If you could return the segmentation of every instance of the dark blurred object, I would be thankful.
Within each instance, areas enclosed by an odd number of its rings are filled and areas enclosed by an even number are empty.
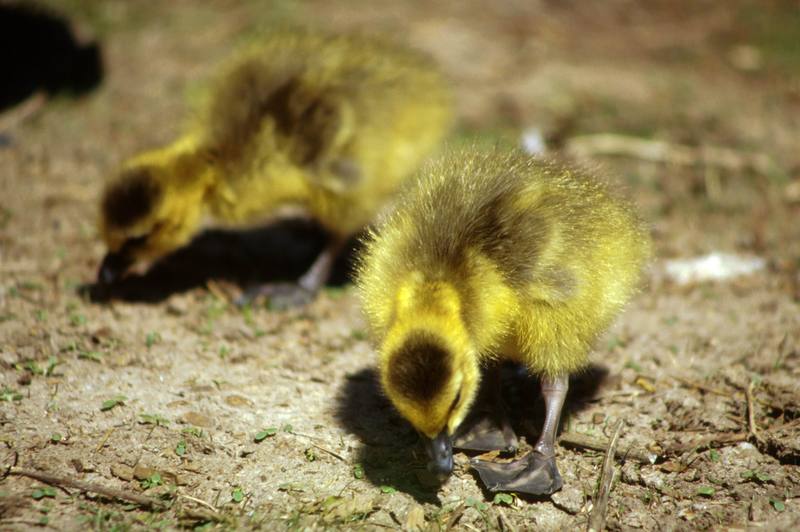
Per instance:
[[[0,1],[0,78],[0,111],[20,103],[40,90],[49,96],[59,93],[84,94],[98,86],[103,76],[103,71],[100,47],[96,42],[83,42],[77,38],[69,21],[65,18],[47,9],[28,2],[4,2]]]
[[[273,282],[284,282],[295,279],[305,271],[322,250],[330,237],[318,224],[306,219],[288,218],[264,226],[245,229],[212,229],[199,234],[191,243],[160,258],[143,275],[132,273],[110,284],[89,284],[79,287],[79,293],[98,303],[114,300],[148,303],[159,303],[172,295],[205,286],[212,280],[229,281],[245,289],[249,286]],[[350,240],[335,264],[328,286],[340,286],[349,281],[361,237],[357,236]]]

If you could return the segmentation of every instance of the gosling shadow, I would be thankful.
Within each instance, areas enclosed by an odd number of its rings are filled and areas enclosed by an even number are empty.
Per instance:
[[[348,376],[337,397],[336,420],[347,431],[358,436],[363,444],[358,450],[357,463],[361,464],[366,478],[375,486],[390,485],[396,489],[412,496],[417,502],[440,504],[436,490],[424,484],[427,472],[424,460],[417,459],[418,451],[415,447],[418,437],[412,426],[402,419],[381,391],[377,372],[371,368],[366,368]]]
[[[295,281],[307,270],[328,242],[328,234],[317,224],[307,219],[285,219],[263,227],[241,230],[219,229],[207,230],[196,237],[186,246],[171,253],[154,262],[144,274],[130,273],[111,285],[87,284],[80,288],[94,302],[106,302],[112,300],[146,303],[160,303],[172,295],[204,286],[210,280],[222,280],[231,282],[243,288],[262,283]],[[353,239],[337,260],[328,285],[340,286],[348,282],[358,239]]]
[[[375,485],[389,485],[412,496],[419,502],[440,503],[437,495],[438,485],[427,471],[425,454],[418,445],[418,436],[408,422],[401,418],[380,389],[379,380],[376,369],[365,368],[347,378],[337,397],[336,420],[345,430],[358,436],[363,444],[358,451],[358,462],[363,465],[366,478]],[[544,407],[538,379],[529,375],[520,365],[504,364],[501,370],[503,386],[503,399],[508,408],[512,425],[518,436],[531,444],[535,441],[544,418]],[[588,369],[570,378],[570,390],[561,420],[586,408],[596,396],[608,376],[607,368],[592,364]],[[467,431],[493,409],[488,388],[488,378],[484,381],[471,413],[462,425],[462,432]],[[490,500],[492,495],[484,488],[485,493]]]
[[[523,369],[504,381],[511,385],[504,387],[503,398],[511,413],[511,422],[518,436],[524,437],[532,445],[538,438],[544,421],[545,413],[544,403],[538,379],[528,374]],[[581,372],[575,374],[570,377],[568,396],[562,411],[559,429],[559,433],[563,430],[563,426],[573,415],[589,407],[608,378],[609,371],[606,367],[595,364],[591,364]]]
[[[0,47],[4,51],[0,56],[0,69],[3,73],[3,81],[0,85],[0,111],[18,104],[39,90],[51,95],[64,93],[74,95],[86,93],[99,85],[103,76],[103,68],[100,45],[79,36],[68,19],[49,8],[30,2],[11,1],[0,3]]]

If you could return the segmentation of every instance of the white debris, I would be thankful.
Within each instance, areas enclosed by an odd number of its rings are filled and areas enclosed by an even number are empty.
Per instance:
[[[703,256],[687,259],[675,259],[665,261],[664,269],[667,276],[676,283],[684,285],[695,282],[723,280],[754,273],[763,269],[766,265],[766,259],[759,257],[714,252]]]
[[[529,154],[534,155],[543,155],[546,151],[546,143],[541,129],[537,127],[532,127],[522,131],[521,142],[524,151]]]

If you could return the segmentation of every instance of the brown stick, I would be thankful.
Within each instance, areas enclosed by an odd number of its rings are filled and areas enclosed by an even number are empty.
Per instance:
[[[112,426],[104,435],[95,450],[95,452],[100,452],[114,431],[116,427]]]
[[[517,532],[517,528],[510,522],[502,508],[498,507],[497,506],[497,510],[501,527],[503,530],[507,530],[509,532]]]
[[[674,455],[681,454],[688,451],[694,450],[699,451],[707,448],[716,447],[720,447],[734,443],[745,441],[748,439],[748,433],[725,433],[713,434],[682,444],[677,444],[669,447],[665,450],[665,454],[670,455]]]
[[[302,433],[292,431],[291,434],[297,436],[303,437],[313,441],[309,442],[312,446],[346,463],[348,462],[346,458],[335,452],[322,446],[315,443],[314,444],[314,440],[320,441],[324,443],[325,441],[324,439],[319,437]]]
[[[745,391],[747,407],[748,430],[749,434],[757,443],[761,443],[762,441],[755,418],[754,398],[753,391],[755,386],[755,382],[751,380]]]
[[[463,503],[457,506],[453,511],[451,516],[446,526],[445,527],[445,531],[448,532],[454,528],[458,521],[466,510],[466,508]]]
[[[183,517],[196,520],[217,522],[217,523],[226,521],[225,516],[216,511],[212,511],[201,508],[182,508],[180,514]]]
[[[590,532],[601,532],[605,527],[606,518],[609,496],[614,475],[614,459],[615,451],[622,425],[622,420],[619,420],[616,424],[612,437],[608,445],[601,473],[595,504],[589,519],[587,530]]]
[[[45,473],[27,470],[16,467],[12,467],[7,474],[11,475],[24,476],[48,484],[58,487],[71,487],[86,492],[93,492],[108,497],[128,501],[139,505],[146,508],[163,509],[164,507],[163,503],[152,498],[96,484],[64,477],[60,477]]]
[[[608,447],[608,441],[582,434],[569,432],[561,434],[559,441],[562,445],[602,452],[606,451]],[[629,448],[617,449],[615,453],[616,458],[623,460],[628,459],[632,459],[644,465],[650,465],[654,464],[658,457],[657,455],[638,448],[628,447]]]
[[[347,463],[347,459],[331,450],[311,442],[311,445],[316,448],[340,460],[345,463]]]
[[[211,511],[216,513],[218,511],[214,506],[207,502],[201,499],[191,496],[179,493],[178,496],[183,499],[191,501],[205,507]]]
[[[689,387],[694,388],[710,393],[721,396],[730,398],[735,397],[733,393],[728,392],[699,383],[686,379],[679,377],[671,377],[675,380]]]

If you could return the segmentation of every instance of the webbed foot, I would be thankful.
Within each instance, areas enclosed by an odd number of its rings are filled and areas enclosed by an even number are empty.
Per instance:
[[[314,300],[315,293],[296,283],[273,283],[252,287],[246,290],[240,297],[235,300],[235,304],[239,307],[243,307],[253,302],[261,297],[266,297],[269,308],[276,310],[284,310],[303,306],[308,304]]]
[[[540,496],[549,495],[560,489],[563,483],[553,455],[545,456],[536,450],[519,459],[508,463],[500,463],[474,459],[470,463],[477,470],[482,481],[490,491],[510,491]]]
[[[479,451],[489,451],[498,450],[512,453],[516,452],[518,445],[518,441],[516,435],[510,425],[501,423],[501,427],[499,427],[489,419],[482,419],[470,427],[466,432],[458,434],[454,440],[453,447],[460,450]]]

